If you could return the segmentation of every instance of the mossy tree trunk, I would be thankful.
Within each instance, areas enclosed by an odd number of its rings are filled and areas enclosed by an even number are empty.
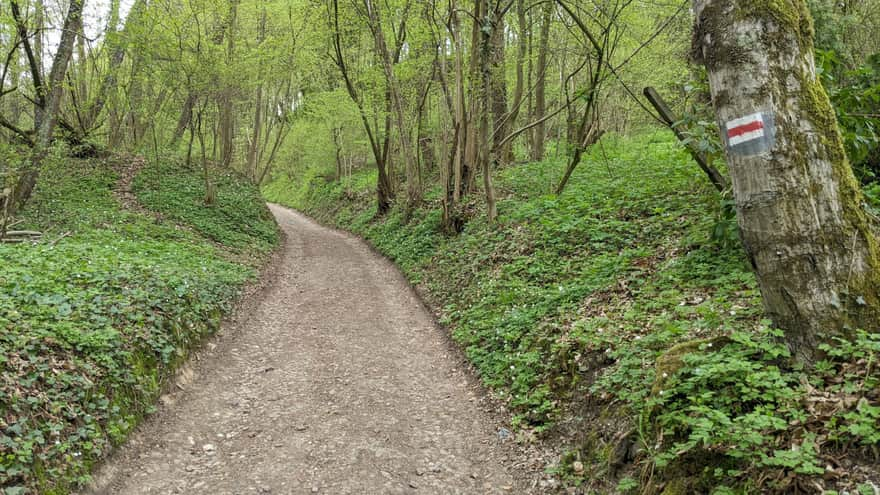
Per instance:
[[[863,204],[863,197],[846,157],[832,107],[815,73],[812,21],[805,0],[693,0],[696,22],[694,36],[695,57],[707,67],[713,103],[724,139],[743,244],[757,276],[768,316],[784,331],[793,353],[808,363],[818,358],[817,345],[835,336],[849,337],[855,329],[878,330],[880,273],[877,242]]]

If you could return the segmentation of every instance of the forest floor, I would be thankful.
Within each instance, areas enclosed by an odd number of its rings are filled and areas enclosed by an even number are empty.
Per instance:
[[[288,240],[270,270],[270,280],[239,319],[221,330],[220,337],[178,375],[176,387],[161,399],[161,407],[97,473],[88,493],[138,494],[143,493],[525,493],[533,489],[547,489],[548,480],[537,486],[540,452],[526,452],[503,426],[510,422],[473,376],[463,358],[394,266],[355,237],[322,227],[289,209],[271,207]]]

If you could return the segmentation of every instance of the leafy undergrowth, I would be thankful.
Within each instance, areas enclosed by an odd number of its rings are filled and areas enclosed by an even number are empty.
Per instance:
[[[269,233],[274,227],[252,186],[227,180],[220,186],[220,208],[227,211],[226,198],[234,198],[230,206],[246,210],[250,218],[264,218],[256,236],[246,229],[235,233],[224,216],[195,213],[194,206],[177,211],[175,202],[162,207],[164,212],[190,229],[122,209],[112,195],[118,175],[107,160],[57,160],[42,173],[35,196],[22,214],[26,226],[44,231],[43,241],[33,245],[0,245],[0,476],[3,495],[23,493],[65,493],[88,479],[89,468],[113,445],[121,441],[143,415],[149,412],[162,386],[196,343],[217,329],[222,315],[229,310],[243,284],[255,276],[255,268],[229,261],[229,255],[195,231],[226,232],[214,239],[238,248],[248,239],[267,251],[275,241]],[[177,172],[161,184],[170,189],[193,183],[185,172]],[[182,204],[194,205],[199,190],[181,187],[185,192],[174,197]],[[138,190],[155,204],[160,201],[148,184]]]
[[[877,388],[877,338],[866,334],[859,344],[811,375],[795,367],[763,320],[760,299],[754,278],[736,239],[735,223],[699,169],[670,137],[660,132],[629,138],[609,136],[591,150],[560,198],[551,193],[564,168],[563,158],[509,167],[496,173],[500,216],[496,226],[486,223],[478,198],[466,207],[473,215],[460,236],[441,235],[438,189],[428,189],[426,205],[412,213],[408,222],[399,206],[377,220],[374,199],[375,171],[361,171],[339,183],[327,181],[320,170],[309,170],[301,178],[278,177],[262,191],[269,200],[296,207],[324,222],[358,233],[395,261],[436,306],[484,380],[510,407],[524,439],[535,431],[569,446],[569,452],[555,469],[569,484],[600,492],[699,493],[712,491],[816,490],[815,486],[852,486],[869,481],[870,473],[857,466],[870,465],[878,447]],[[658,372],[658,361],[675,364]],[[870,364],[859,372],[858,362]]]
[[[206,208],[204,200],[205,185],[200,170],[186,167],[171,159],[147,167],[138,174],[133,185],[141,205],[161,213],[168,218],[191,226],[204,236],[226,247],[241,251],[268,253],[278,242],[278,230],[268,209],[254,207],[263,203],[259,190],[253,187],[243,186],[244,180],[232,171],[211,170],[210,174],[211,180],[217,188],[217,202]]]

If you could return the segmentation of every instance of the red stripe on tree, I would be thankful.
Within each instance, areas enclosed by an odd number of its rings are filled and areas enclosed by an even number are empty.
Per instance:
[[[764,125],[762,121],[758,120],[739,126],[733,128],[728,130],[728,138],[733,138],[751,132],[763,129]]]

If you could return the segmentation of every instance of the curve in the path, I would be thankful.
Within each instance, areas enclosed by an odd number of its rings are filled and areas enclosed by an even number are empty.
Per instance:
[[[506,451],[495,434],[498,426],[483,408],[479,393],[451,350],[445,336],[393,266],[355,238],[320,226],[287,208],[270,207],[288,237],[277,273],[253,313],[243,318],[232,336],[221,339],[209,357],[196,365],[197,375],[184,391],[177,391],[164,407],[99,471],[91,493],[124,494],[275,494],[330,493],[334,494],[487,493],[519,492],[504,466]]]

